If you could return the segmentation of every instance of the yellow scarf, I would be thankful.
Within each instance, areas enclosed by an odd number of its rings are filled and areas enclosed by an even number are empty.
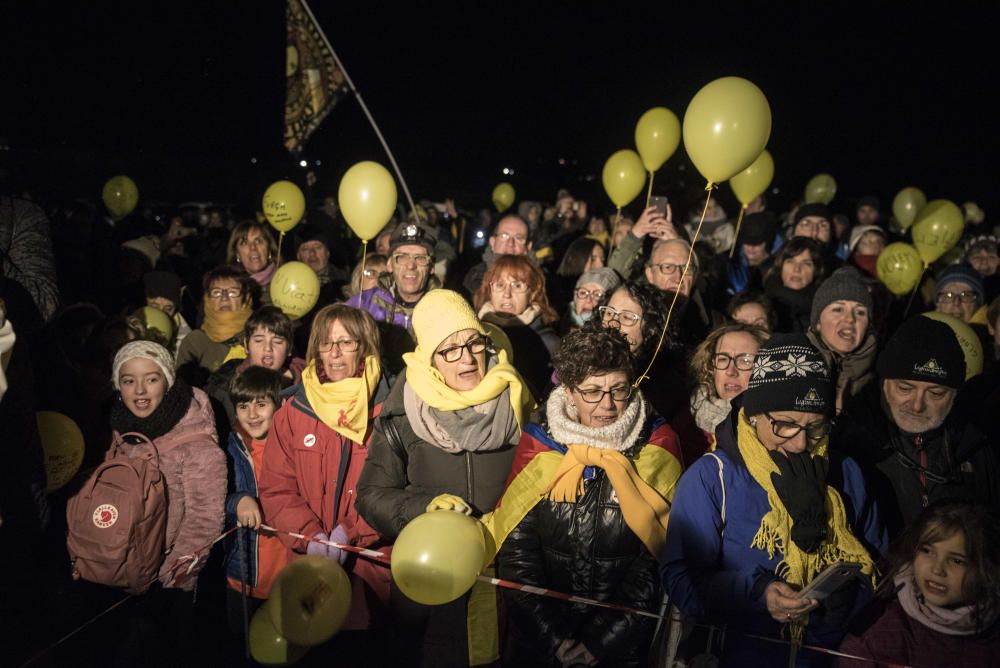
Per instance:
[[[244,328],[246,322],[252,313],[252,306],[249,300],[245,301],[235,311],[220,311],[215,309],[210,299],[206,293],[203,301],[204,305],[204,319],[201,328],[212,341],[218,343],[226,342],[241,332]]]
[[[368,428],[369,414],[368,405],[377,387],[381,373],[380,363],[377,355],[372,355],[365,358],[363,375],[332,382],[322,383],[318,377],[315,360],[310,361],[302,374],[302,380],[307,398],[313,410],[324,424],[351,441],[363,443]]]
[[[670,503],[641,477],[629,459],[619,452],[580,444],[569,444],[567,453],[562,459],[546,491],[549,499],[555,502],[574,502],[584,491],[583,475],[585,466],[595,466],[604,470],[617,496],[625,523],[642,541],[652,555],[658,557],[664,546]]]
[[[776,569],[776,574],[793,586],[804,587],[827,566],[842,561],[861,564],[863,573],[871,577],[874,586],[875,574],[874,564],[866,549],[851,531],[842,499],[837,491],[828,485],[826,502],[828,537],[817,551],[811,554],[803,551],[790,538],[792,519],[779,497],[771,480],[771,474],[780,472],[741,409],[738,421],[737,439],[739,451],[752,477],[766,492],[771,508],[764,516],[750,547],[766,550],[770,559],[778,550],[784,558]],[[812,456],[827,457],[828,440],[824,439],[810,448]],[[800,641],[805,624],[792,623],[792,638]]]
[[[433,408],[445,411],[453,411],[480,405],[500,395],[506,389],[510,389],[509,397],[519,428],[523,428],[525,418],[537,406],[534,399],[516,370],[508,361],[507,352],[501,348],[498,352],[498,361],[485,375],[480,383],[475,388],[465,391],[455,390],[447,385],[441,373],[430,365],[420,361],[413,352],[402,355],[406,366],[406,381],[420,399]]]

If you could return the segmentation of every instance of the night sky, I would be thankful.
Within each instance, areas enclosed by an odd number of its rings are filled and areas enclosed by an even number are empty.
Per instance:
[[[997,155],[997,3],[951,3],[932,12],[896,3],[740,3],[736,10],[719,3],[656,3],[655,10],[629,3],[314,2],[313,10],[386,135],[417,198],[438,200],[451,193],[468,207],[485,206],[503,167],[512,167],[519,197],[551,200],[560,185],[607,208],[599,177],[602,164],[614,150],[632,146],[634,123],[647,108],[663,104],[680,116],[699,87],[723,75],[742,75],[760,86],[772,104],[773,128],[768,147],[776,162],[777,205],[800,193],[807,178],[820,171],[835,175],[841,190],[834,204],[846,210],[853,197],[874,192],[887,205],[898,188],[915,184],[932,197],[979,201],[991,220],[1000,203],[993,160]],[[253,205],[269,181],[303,174],[281,146],[284,87],[284,3],[246,0],[226,2],[171,2],[5,3],[0,38],[0,135],[11,148],[6,157],[19,184],[45,197],[98,197],[101,182],[114,173],[129,173],[138,183],[143,199],[219,201]],[[306,146],[305,158],[321,161],[317,193],[334,192],[344,169],[360,159],[385,160],[354,99],[343,99]],[[657,179],[661,190],[680,201],[693,199],[698,182],[680,149]]]

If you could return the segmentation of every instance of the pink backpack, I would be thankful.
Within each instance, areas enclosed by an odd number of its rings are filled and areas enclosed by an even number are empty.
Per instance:
[[[67,547],[75,568],[84,580],[120,588],[131,594],[143,594],[156,579],[165,555],[167,508],[166,486],[155,445],[142,434],[128,433],[117,438],[105,461],[97,468],[80,491],[70,499],[67,508],[68,532]],[[122,441],[125,436],[137,436],[150,445],[150,454],[132,457],[121,454]]]

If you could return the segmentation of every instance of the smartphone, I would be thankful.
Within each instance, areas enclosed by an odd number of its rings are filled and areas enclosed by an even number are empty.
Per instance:
[[[858,576],[862,566],[856,563],[836,562],[825,569],[813,579],[811,583],[796,594],[796,598],[811,598],[817,600],[823,600]]]
[[[666,216],[669,199],[665,196],[652,196],[649,201],[649,205],[655,207],[656,212],[661,216]]]

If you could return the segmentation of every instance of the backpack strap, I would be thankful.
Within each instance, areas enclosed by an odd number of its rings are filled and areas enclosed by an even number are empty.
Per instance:
[[[382,419],[383,430],[391,447],[397,455],[404,463],[407,462],[408,458],[399,433],[398,429],[390,417],[387,416]]]
[[[726,524],[726,490],[723,477],[724,464],[720,457],[713,452],[706,453],[706,455],[715,459],[718,465],[718,472],[721,491],[721,507],[720,511],[721,525],[721,530],[720,535],[724,537],[724,533]]]

